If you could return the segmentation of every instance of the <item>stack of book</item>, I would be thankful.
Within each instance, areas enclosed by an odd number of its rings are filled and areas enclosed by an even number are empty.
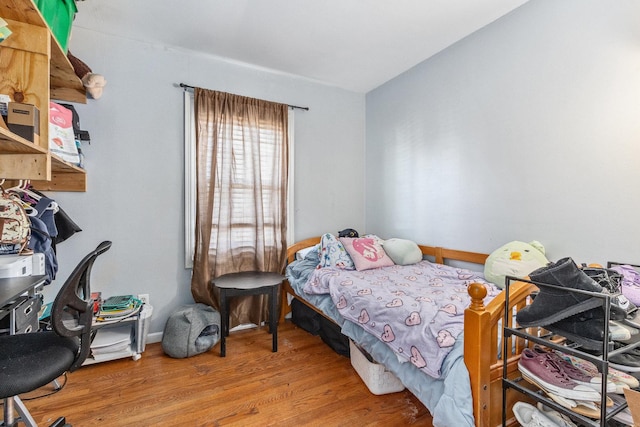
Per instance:
[[[97,320],[101,321],[120,320],[138,313],[142,305],[142,302],[131,295],[123,295],[121,296],[116,296],[106,299],[100,306],[100,308],[97,314]]]
[[[116,327],[110,327],[97,330],[94,338],[91,344],[91,355],[95,361],[99,362],[129,356],[132,354],[132,327],[127,325]]]

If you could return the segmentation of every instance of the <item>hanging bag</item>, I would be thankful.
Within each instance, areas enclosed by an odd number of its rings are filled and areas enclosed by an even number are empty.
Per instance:
[[[26,247],[28,243],[31,229],[30,222],[22,203],[18,196],[8,193],[4,189],[0,187],[1,191],[0,198],[0,254],[17,254],[23,251]]]

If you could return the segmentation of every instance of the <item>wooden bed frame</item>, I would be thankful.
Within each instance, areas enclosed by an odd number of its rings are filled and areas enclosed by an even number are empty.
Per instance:
[[[487,293],[486,289],[482,284],[473,283],[467,289],[472,300],[464,315],[464,360],[469,372],[473,399],[473,412],[477,427],[493,427],[502,425],[502,388],[503,360],[499,352],[498,344],[502,333],[502,321],[505,311],[505,291],[501,293],[485,306],[483,300]],[[444,265],[451,261],[459,261],[483,265],[489,254],[484,254],[422,245],[418,245],[426,258]],[[519,310],[527,304],[529,294],[537,288],[533,284],[525,282],[512,282],[509,289],[510,307],[514,310]],[[510,377],[518,376],[517,363],[521,352],[526,345],[523,340],[510,337],[507,348],[512,349],[511,353],[507,355],[507,372]],[[287,252],[287,263],[293,262],[297,251],[314,245],[320,242],[320,237],[312,237],[289,246]],[[282,295],[282,306],[280,320],[284,321],[285,316],[290,310],[288,295],[296,298],[296,293],[285,279]],[[507,425],[517,424],[510,410],[516,400],[522,399],[522,395],[511,393],[507,395]],[[322,312],[301,298],[297,299],[323,316]]]

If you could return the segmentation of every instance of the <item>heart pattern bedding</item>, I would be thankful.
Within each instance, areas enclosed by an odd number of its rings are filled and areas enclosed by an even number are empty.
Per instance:
[[[313,294],[329,294],[344,318],[360,326],[390,347],[401,361],[409,361],[426,374],[439,379],[442,362],[453,346],[457,337],[463,330],[464,311],[471,301],[466,288],[471,282],[485,283],[488,293],[485,303],[501,291],[496,286],[484,280],[482,274],[465,269],[424,261],[406,266],[396,265],[361,271],[348,271],[330,267],[321,268],[314,271],[305,285],[305,292]]]

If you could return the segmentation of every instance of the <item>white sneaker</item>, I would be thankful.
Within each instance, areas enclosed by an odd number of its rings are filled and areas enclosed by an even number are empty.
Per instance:
[[[562,427],[577,427],[577,425],[571,421],[569,417],[543,405],[540,401],[537,405],[537,409],[540,411],[559,426]]]
[[[631,339],[631,331],[618,323],[613,321],[609,321],[609,329],[611,340],[616,341],[620,341],[627,340]]]
[[[515,417],[522,427],[562,427],[553,421],[535,407],[525,402],[516,402],[512,408]]]

